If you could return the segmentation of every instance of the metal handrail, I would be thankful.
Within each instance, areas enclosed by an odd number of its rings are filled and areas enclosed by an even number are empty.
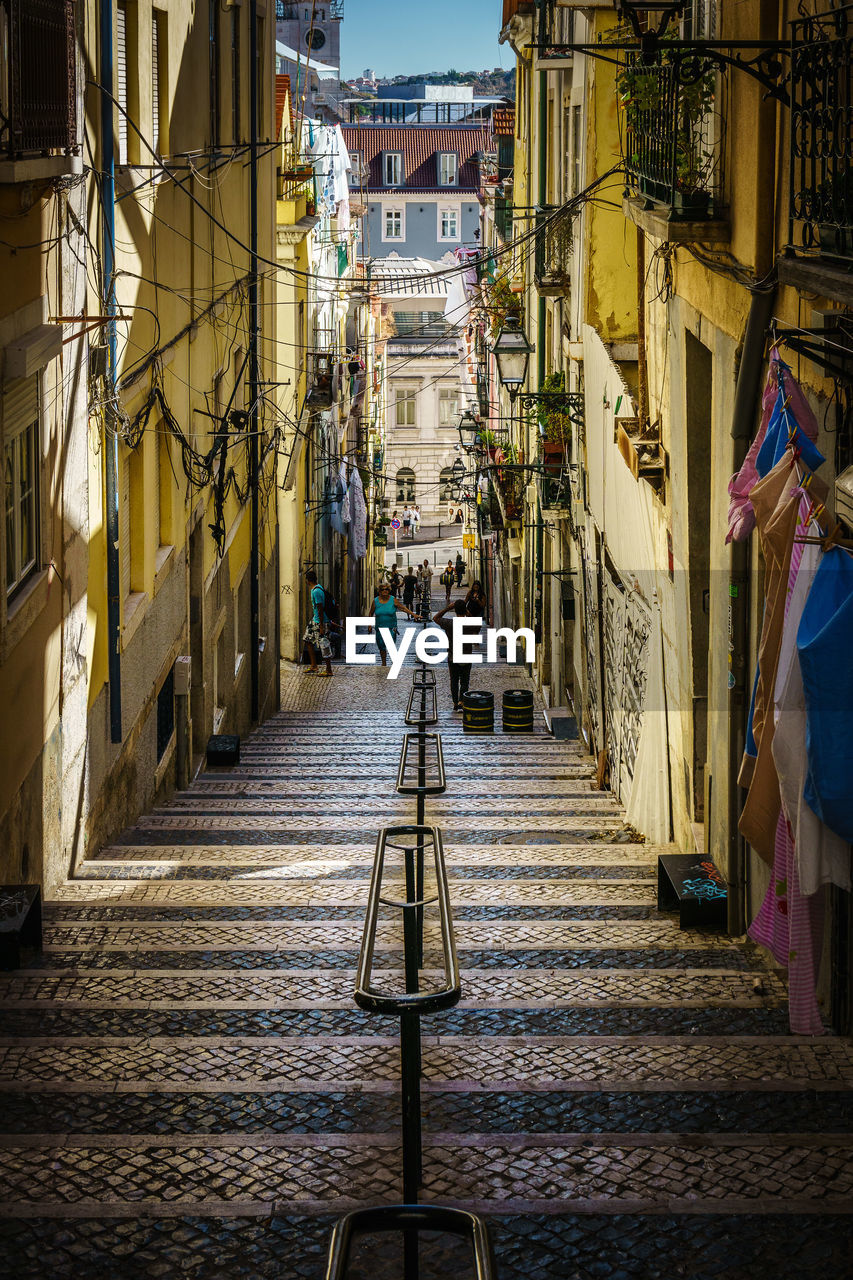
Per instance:
[[[403,795],[414,795],[419,797],[442,794],[446,789],[446,778],[441,739],[441,735],[436,733],[427,733],[422,729],[417,732],[404,735],[396,786],[397,793]],[[407,783],[406,775],[414,766],[419,774],[417,783]],[[410,757],[410,748],[417,743],[418,753],[418,763],[413,766]],[[429,744],[434,748],[434,759],[428,763],[426,756],[426,749]],[[432,769],[437,773],[437,781],[427,782],[427,772]],[[419,818],[420,824],[424,820]]]
[[[461,986],[441,833],[438,828],[412,825],[382,829],[378,838],[369,892],[364,930],[356,977],[355,1000],[357,1005],[366,1011],[385,1014],[430,1013],[453,1007],[461,997]],[[398,995],[382,994],[372,986],[372,972],[379,907],[384,900],[381,892],[386,848],[390,847],[403,848],[406,855],[406,901],[398,904],[404,912],[404,931],[406,992]],[[436,881],[435,901],[438,906],[446,985],[438,991],[419,992],[417,937],[414,925],[417,914],[424,904],[423,894],[415,890],[414,855],[417,849],[425,849],[428,841],[432,843]],[[401,836],[413,836],[412,844],[395,844],[391,841]]]
[[[431,667],[423,666],[415,668],[413,675],[413,687],[417,688],[424,685],[436,687],[436,677],[434,669]]]
[[[433,1205],[394,1205],[360,1209],[347,1214],[335,1224],[330,1244],[325,1280],[346,1280],[353,1241],[358,1235],[374,1232],[381,1233],[395,1231],[404,1231],[406,1276],[410,1275],[410,1240],[414,1240],[414,1274],[417,1274],[417,1237],[421,1231],[436,1231],[459,1236],[471,1243],[476,1280],[496,1280],[496,1272],[491,1243],[485,1222],[477,1216],[463,1210]]]
[[[413,686],[410,694],[404,723],[409,726],[417,726],[430,725],[438,723],[436,689],[434,685],[420,684]],[[420,695],[420,709],[415,711],[415,700]],[[431,700],[431,706],[427,708],[428,694]]]

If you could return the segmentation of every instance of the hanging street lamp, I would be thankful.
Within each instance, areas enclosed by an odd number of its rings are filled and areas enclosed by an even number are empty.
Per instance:
[[[496,359],[499,381],[506,388],[512,404],[526,381],[530,356],[536,349],[529,341],[517,318],[511,316],[507,316],[491,348]]]
[[[473,452],[480,444],[480,422],[469,410],[461,415],[458,429],[461,446],[466,452]]]

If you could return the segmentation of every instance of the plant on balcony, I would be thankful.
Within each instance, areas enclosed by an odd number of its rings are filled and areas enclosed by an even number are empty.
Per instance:
[[[715,100],[716,80],[714,70],[700,70],[694,75],[682,75],[685,64],[676,46],[663,44],[659,63],[647,64],[638,59],[619,66],[616,78],[617,96],[624,109],[627,127],[632,141],[649,141],[655,160],[654,168],[662,167],[664,155],[671,164],[671,173],[665,174],[665,183],[674,182],[674,190],[669,193],[673,200],[698,207],[707,206],[715,159],[706,134],[706,124]],[[646,156],[637,153],[625,156],[630,166],[643,178]],[[652,179],[651,186],[665,185]]]
[[[507,274],[501,274],[486,288],[485,303],[489,318],[491,338],[495,338],[500,331],[508,317],[513,316],[523,324],[524,312],[523,300],[520,295],[512,291]]]

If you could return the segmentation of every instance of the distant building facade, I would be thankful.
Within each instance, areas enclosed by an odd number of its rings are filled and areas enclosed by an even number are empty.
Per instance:
[[[288,57],[285,65],[280,64],[278,69],[291,77],[296,113],[312,118],[337,120],[337,101],[340,96],[340,32],[344,8],[343,0],[303,0],[299,3],[276,0],[276,40],[299,57],[299,63]],[[304,65],[309,58],[317,69]]]
[[[375,259],[394,255],[439,260],[463,246],[475,246],[479,233],[480,157],[492,147],[489,128],[479,125],[435,126],[414,124],[390,127],[365,124],[344,126],[343,133],[353,166],[352,181],[368,211],[362,220],[362,251]]]

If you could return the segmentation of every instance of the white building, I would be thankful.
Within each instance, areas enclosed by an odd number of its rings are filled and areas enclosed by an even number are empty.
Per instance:
[[[460,456],[458,430],[459,415],[467,405],[463,397],[459,351],[454,328],[444,317],[448,296],[446,265],[424,259],[391,256],[372,263],[372,281],[382,301],[386,316],[392,323],[387,349],[387,410],[386,505],[389,510],[417,502],[424,522],[432,525],[447,519],[450,501],[451,469]]]

